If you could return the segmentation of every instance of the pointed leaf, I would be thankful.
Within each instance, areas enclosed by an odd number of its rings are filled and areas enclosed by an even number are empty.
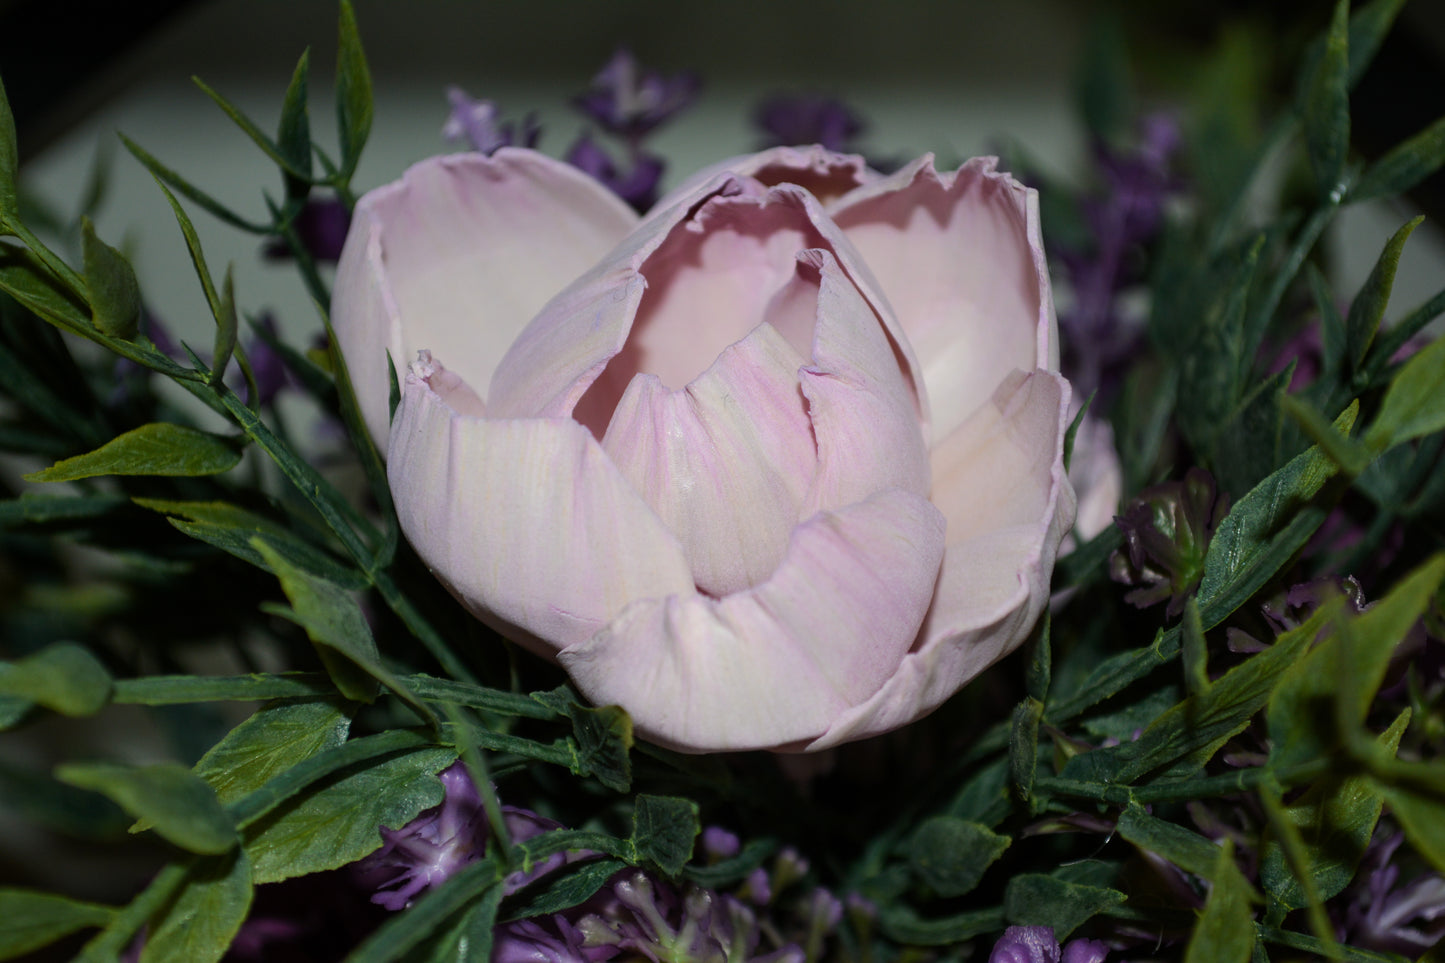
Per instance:
[[[286,173],[309,183],[310,177],[309,170],[303,171],[281,152],[280,148],[248,116],[198,77],[192,76],[192,82],[218,105],[237,126],[275,163]]]
[[[171,187],[220,220],[248,233],[267,234],[273,232],[270,225],[248,221],[228,209],[213,198],[191,184],[144,149],[123,134],[118,134],[125,147],[158,181]]]
[[[279,152],[294,167],[309,177],[312,171],[312,156],[308,106],[307,87],[309,64],[309,47],[299,59],[284,98],[276,142]],[[304,196],[306,187],[305,182],[298,182],[290,196]],[[288,183],[288,193],[293,190],[292,184]]]
[[[667,875],[676,876],[691,857],[695,838],[701,830],[698,805],[690,799],[642,794],[637,797],[634,808],[631,843],[638,860],[654,863]]]
[[[1121,815],[1116,830],[1123,838],[1168,860],[1181,869],[1207,880],[1212,879],[1217,866],[1218,846],[1209,839],[1178,824],[1149,815],[1136,803],[1131,803]]]
[[[89,291],[93,322],[97,329],[110,336],[128,340],[134,337],[138,326],[141,306],[139,286],[132,266],[119,252],[99,239],[89,218],[82,218],[82,251],[85,279]]]
[[[1052,926],[1056,940],[1064,941],[1073,930],[1098,913],[1124,902],[1127,895],[1115,889],[1084,885],[1042,874],[1020,873],[1010,878],[1004,896],[1005,915],[1010,923],[1018,925]]]
[[[18,171],[18,150],[15,124],[13,115],[3,83],[0,81],[0,228],[7,220],[18,214],[18,205],[16,183]]]
[[[1360,366],[1377,332],[1389,298],[1403,247],[1413,231],[1424,219],[1423,215],[1408,222],[1397,231],[1387,243],[1367,280],[1354,298],[1346,318],[1346,357],[1352,370]]]
[[[218,854],[226,852],[238,842],[235,826],[210,787],[187,768],[168,763],[133,768],[119,765],[96,763],[62,765],[56,769],[56,778],[70,785],[99,792],[116,802],[130,814],[153,825],[157,833],[181,848],[200,854]]]
[[[1211,685],[1208,675],[1207,647],[1196,599],[1191,596],[1187,601],[1181,626],[1181,658],[1186,688],[1192,694],[1201,693]]]
[[[1328,283],[1320,269],[1312,263],[1307,265],[1307,274],[1316,307],[1320,314],[1320,325],[1324,372],[1337,376],[1342,369],[1342,361],[1346,354],[1345,341],[1345,324]]]
[[[234,467],[241,460],[241,453],[232,439],[169,423],[161,422],[144,425],[118,436],[94,451],[61,460],[49,468],[22,476],[28,481],[45,482],[69,481],[103,475],[200,476],[222,473]]]
[[[1404,6],[1405,0],[1373,0],[1355,11],[1350,20],[1348,40],[1348,51],[1349,67],[1348,78],[1351,89],[1355,87],[1372,61],[1390,30],[1399,11]]]
[[[1373,461],[1370,449],[1361,442],[1338,433],[1327,418],[1298,396],[1284,395],[1279,400],[1280,408],[1294,419],[1319,449],[1350,476],[1357,476]]]
[[[232,730],[197,762],[194,771],[213,788],[222,804],[230,804],[264,785],[268,780],[301,761],[344,743],[350,724],[350,714],[334,701],[270,702]]]
[[[1350,201],[1358,201],[1392,197],[1411,189],[1445,165],[1445,117],[1442,117],[1415,135],[1395,147],[1368,167],[1350,191]]]
[[[1232,841],[1226,839],[1218,855],[1213,873],[1213,883],[1202,914],[1196,925],[1185,953],[1185,963],[1244,963],[1251,959],[1256,938],[1251,903],[1256,897],[1251,886],[1235,864]]]
[[[1305,134],[1309,157],[1320,195],[1328,195],[1341,189],[1350,133],[1348,82],[1349,78],[1349,0],[1337,0],[1322,54],[1308,78],[1304,104]]]
[[[116,911],[108,906],[74,900],[59,895],[20,889],[0,889],[0,960],[11,960],[56,941],[78,930],[107,925]]]
[[[0,663],[0,694],[40,705],[66,716],[86,716],[97,712],[109,702],[112,690],[112,677],[98,659],[86,649],[73,642],[55,643],[12,664]]]
[[[211,364],[211,373],[207,382],[213,386],[221,382],[236,346],[238,331],[238,320],[235,303],[232,265],[228,265],[217,307],[216,319],[217,328],[213,349]],[[254,390],[251,397],[255,397]]]
[[[948,816],[940,816],[927,820],[913,834],[908,844],[907,852],[910,865],[915,875],[943,897],[964,895],[975,888],[989,866],[999,858],[1012,842],[1008,836],[1000,835],[979,824]]]
[[[506,916],[510,920],[523,919],[560,912],[573,907],[591,898],[620,870],[626,868],[626,863],[620,859],[603,858],[594,860],[569,864],[549,873],[517,894],[517,901]]]
[[[336,78],[337,114],[341,145],[341,179],[348,180],[355,169],[370,131],[373,113],[372,85],[369,69],[362,46],[352,3],[348,0],[341,0],[338,22],[338,48]]]
[[[1386,392],[1378,415],[1364,434],[1365,445],[1378,452],[1445,428],[1445,337],[1437,339],[1409,359],[1395,376]]]
[[[250,866],[244,851],[237,849],[227,854],[200,860],[191,867],[184,886],[162,916],[148,931],[139,963],[169,963],[174,960],[189,963],[215,963],[225,955],[248,913],[253,895]]]

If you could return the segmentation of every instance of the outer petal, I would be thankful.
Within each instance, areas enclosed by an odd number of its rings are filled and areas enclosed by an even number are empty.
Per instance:
[[[627,708],[640,732],[653,741],[690,751],[785,747],[817,736],[847,707],[869,698],[896,670],[928,605],[943,546],[943,523],[936,510],[920,497],[894,490],[832,513],[819,514],[796,530],[783,563],[765,584],[719,601],[698,595],[640,601],[591,639],[562,651],[558,657],[582,692],[597,704],[616,703]]]
[[[627,483],[587,430],[569,419],[500,420],[482,417],[482,403],[462,381],[425,360],[409,373],[392,431],[388,474],[401,524],[409,540],[437,577],[481,619],[517,627],[537,638],[518,639],[543,654],[590,637],[635,599],[693,592],[692,578],[678,542]]]
[[[1039,224],[1037,194],[997,171],[995,158],[976,158],[954,173],[936,173],[931,155],[926,155],[892,175],[859,188],[830,206],[829,212],[872,269],[923,365],[922,375],[932,407],[934,442],[944,437],[993,394],[1003,374],[1013,369],[1058,368],[1056,324]]]
[[[755,180],[767,187],[789,182],[804,187],[825,203],[846,194],[856,188],[879,179],[880,175],[868,168],[865,159],[858,155],[832,152],[819,145],[797,147],[784,146],[730,158],[707,167],[690,176],[661,199],[647,215],[648,220],[664,212],[723,175],[730,174]]]
[[[884,686],[866,702],[838,716],[827,733],[807,746],[809,752],[888,731],[931,712],[965,683],[1023,642],[1048,600],[1050,575],[1060,542],[1073,524],[1076,503],[1062,465],[1062,437],[1067,426],[1068,384],[1057,375],[1039,370],[1027,375],[1015,371],[985,405],[934,450],[934,500],[948,519],[947,549],[931,609],[914,646]]]
[[[369,429],[384,450],[388,432],[388,351],[401,373],[422,348],[441,356],[484,398],[497,362],[528,321],[555,294],[626,236],[638,222],[631,210],[597,182],[568,165],[529,150],[503,148],[490,157],[475,153],[447,155],[417,163],[398,181],[371,192],[360,200],[338,267],[332,318]]]

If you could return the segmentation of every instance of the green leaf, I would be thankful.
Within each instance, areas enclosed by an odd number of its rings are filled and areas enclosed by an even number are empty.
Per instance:
[[[1181,624],[1181,659],[1186,689],[1194,695],[1207,690],[1211,683],[1208,676],[1207,645],[1196,599],[1191,597],[1187,600]]]
[[[1247,727],[1253,715],[1265,706],[1279,679],[1338,609],[1338,603],[1321,607],[1307,622],[1279,636],[1273,645],[1231,669],[1201,692],[1195,693],[1157,718],[1136,741],[1119,746],[1118,757],[1121,764],[1116,780],[1127,783],[1158,768],[1182,759],[1193,765],[1203,765],[1227,741]]]
[[[994,833],[985,826],[948,816],[938,816],[925,821],[913,834],[908,844],[907,853],[914,874],[942,897],[961,896],[974,889],[990,865],[998,859],[1011,843],[1010,837]]]
[[[58,895],[27,890],[0,888],[0,960],[11,960],[56,941],[78,930],[106,925],[116,913],[111,907],[74,900]]]
[[[112,690],[112,678],[102,663],[84,647],[68,642],[53,644],[14,663],[0,663],[0,694],[38,704],[66,716],[86,716],[97,712],[109,702]]]
[[[230,853],[199,860],[190,867],[184,886],[159,920],[148,931],[139,963],[169,963],[174,960],[189,963],[214,963],[224,956],[248,913],[253,895],[250,867],[245,852],[237,849]]]
[[[487,885],[484,891],[445,920],[439,921],[438,925],[415,927],[416,932],[428,931],[430,935],[415,943],[399,960],[403,963],[468,963],[490,959],[498,911],[504,895],[503,886]]]
[[[355,170],[371,128],[373,113],[372,84],[351,1],[341,0],[338,21],[338,47],[336,77],[337,113],[341,150],[341,179],[346,182]]]
[[[243,112],[197,76],[192,76],[192,82],[215,103],[263,152],[287,174],[305,181],[310,181],[310,170],[303,170],[284,155],[276,143],[262,131],[260,127]]]
[[[1378,338],[1357,375],[1365,386],[1372,385],[1393,363],[1400,350],[1428,324],[1445,311],[1445,290],[1442,290],[1385,330]]]
[[[230,804],[262,786],[273,777],[301,761],[344,743],[350,724],[350,714],[333,701],[270,702],[233,729],[198,761],[194,771],[213,788],[222,804]]]
[[[1427,611],[1445,576],[1445,554],[1437,554],[1399,581],[1389,593],[1358,616],[1342,618],[1336,626],[1339,681],[1336,698],[1337,720],[1342,727],[1363,725],[1384,679],[1390,660],[1413,627]]]
[[[1324,371],[1328,374],[1339,375],[1346,352],[1345,323],[1336,304],[1334,296],[1324,275],[1314,263],[1306,265],[1307,277],[1310,285],[1316,308],[1320,315],[1320,327]]]
[[[1037,764],[1038,731],[1044,708],[1043,703],[1032,697],[1025,697],[1013,711],[1009,742],[1009,756],[1011,780],[1020,799],[1031,800]]]
[[[631,844],[638,860],[654,863],[668,876],[676,876],[691,857],[695,838],[700,831],[699,808],[694,801],[682,798],[641,794],[636,798],[633,814],[633,829]]]
[[[488,960],[490,936],[502,890],[497,867],[489,857],[462,867],[423,899],[403,912],[394,914],[364,940],[346,959],[346,963],[387,963],[400,959],[410,962],[418,958],[406,954],[413,946],[429,951],[420,959],[433,963],[443,960],[454,960],[458,963]],[[427,944],[427,939],[441,932],[453,915],[474,906],[479,915],[472,917],[466,929],[468,944],[474,936],[478,945],[465,947],[465,955],[458,954],[449,932],[437,943]]]
[[[1224,416],[1213,439],[1211,459],[1220,491],[1247,491],[1280,465],[1282,416],[1280,403],[1293,376],[1295,363],[1291,362],[1285,369],[1253,385],[1244,395],[1236,406]]]
[[[1378,414],[1364,434],[1365,445],[1378,452],[1445,428],[1445,337],[1437,339],[1407,360],[1391,382],[1386,392]]]
[[[89,520],[109,514],[130,501],[125,496],[105,494],[93,495],[52,495],[35,492],[25,492],[18,498],[0,502],[0,525],[5,527],[26,524],[42,525],[47,523]]]
[[[1349,199],[1355,201],[1392,197],[1411,189],[1445,165],[1445,117],[1442,117],[1412,137],[1396,146],[1367,168],[1352,188]]]
[[[1195,927],[1185,954],[1185,963],[1243,963],[1251,959],[1256,938],[1251,903],[1257,898],[1251,886],[1235,864],[1232,841],[1226,839],[1218,854],[1213,872],[1211,890],[1203,911]]]
[[[105,475],[179,476],[202,476],[222,473],[234,467],[241,459],[240,447],[233,439],[165,422],[156,422],[125,432],[93,451],[62,460],[46,469],[22,476],[30,482],[61,482]]]
[[[975,772],[959,791],[948,808],[948,814],[963,820],[979,823],[990,827],[995,826],[1010,814],[1012,807],[1010,792],[1010,769],[1008,757],[1003,757]]]
[[[284,99],[276,141],[278,150],[291,166],[301,171],[309,177],[312,171],[312,156],[308,109],[307,86],[309,63],[309,48],[299,58]],[[288,196],[303,197],[307,186],[304,182],[288,182]]]
[[[170,516],[169,522],[183,533],[221,549],[268,572],[275,572],[251,542],[258,538],[293,565],[311,574],[351,589],[362,589],[368,584],[366,577],[325,551],[305,541],[281,523],[226,502],[181,501],[137,498],[134,504]]]
[[[93,322],[98,329],[109,336],[129,340],[135,337],[139,321],[141,306],[139,285],[133,268],[121,253],[99,239],[89,218],[82,218],[82,253],[85,279],[89,292]]]
[[[401,754],[367,766],[343,771],[313,791],[290,799],[247,827],[244,846],[252,861],[253,880],[259,884],[337,868],[366,856],[382,844],[378,827],[401,828],[425,809],[439,804],[444,797],[441,785],[434,775],[456,761],[456,751],[444,748],[426,748]]]
[[[627,863],[618,859],[604,858],[566,865],[544,876],[518,893],[519,902],[507,914],[507,920],[525,919],[560,912],[587,901],[617,872],[626,867]]]
[[[1050,614],[1046,611],[1039,627],[1033,637],[1033,643],[1030,648],[1030,656],[1025,678],[1027,695],[1042,703],[1047,697],[1052,675],[1051,628]]]
[[[8,243],[0,244],[0,288],[27,309],[60,328],[80,334],[93,330],[89,308],[77,295],[55,280],[32,252]]]
[[[1004,909],[1008,922],[1015,925],[1052,926],[1056,940],[1063,942],[1074,929],[1098,913],[1125,902],[1126,895],[1118,890],[1075,883],[1052,876],[1032,873],[1019,873],[1009,879],[1004,896]]]
[[[1296,829],[1305,851],[1305,870],[1319,899],[1328,900],[1341,893],[1355,875],[1380,815],[1383,799],[1375,781],[1362,774],[1331,773],[1282,810],[1281,817]],[[1300,909],[1307,904],[1306,887],[1298,880],[1277,840],[1271,839],[1265,846],[1260,865],[1260,885],[1288,909]],[[1393,756],[1410,718],[1407,711],[1378,740],[1382,750]]]
[[[207,380],[209,385],[213,386],[221,382],[235,349],[238,335],[238,319],[236,310],[232,266],[228,265],[217,306],[216,321],[217,326],[211,362],[211,372]]]
[[[1004,913],[996,909],[975,910],[940,918],[922,918],[907,905],[902,903],[884,907],[880,912],[879,922],[883,933],[896,942],[912,946],[948,946],[1001,930],[1005,925]]]
[[[218,854],[226,852],[237,843],[236,827],[210,787],[190,770],[176,764],[166,763],[134,768],[110,764],[65,764],[57,768],[55,777],[70,785],[99,792],[116,802],[130,814],[153,825],[158,834],[181,848],[200,854]]]
[[[1350,19],[1348,39],[1349,85],[1352,89],[1356,86],[1381,46],[1405,0],[1374,0],[1356,10]]]
[[[18,170],[18,149],[14,118],[3,83],[0,81],[0,226],[18,213],[16,181]]]
[[[1378,329],[1388,302],[1404,245],[1414,230],[1424,219],[1422,214],[1403,225],[1386,244],[1371,273],[1353,300],[1346,318],[1346,358],[1352,370],[1357,369],[1362,363]]]
[[[1341,189],[1350,134],[1349,101],[1349,0],[1337,0],[1323,52],[1308,78],[1304,104],[1305,135],[1309,158],[1321,196],[1329,195]]]
[[[259,234],[271,234],[271,225],[248,221],[231,211],[219,202],[191,184],[144,149],[123,134],[118,135],[128,151],[163,185],[168,185],[221,221],[248,233]]]
[[[1365,470],[1373,459],[1369,448],[1359,441],[1336,432],[1330,421],[1310,404],[1297,396],[1285,395],[1279,398],[1280,409],[1289,414],[1299,425],[1307,436],[1340,468],[1351,476],[1356,476]]]
[[[1121,837],[1168,860],[1183,870],[1205,879],[1212,879],[1217,864],[1218,846],[1210,840],[1178,824],[1148,815],[1138,803],[1131,803],[1121,815],[1116,828]]]
[[[619,792],[627,792],[631,781],[631,762],[629,753],[634,741],[631,719],[624,710],[617,706],[593,707],[582,705],[569,687],[563,686],[555,690],[531,693],[531,697],[539,703],[568,718],[573,726],[577,757],[574,769],[578,774],[595,776],[604,786]]]

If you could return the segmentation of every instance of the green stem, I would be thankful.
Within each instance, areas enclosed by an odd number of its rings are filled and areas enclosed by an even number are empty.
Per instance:
[[[161,869],[144,891],[116,915],[106,927],[86,944],[75,958],[75,963],[114,963],[137,932],[164,906],[172,899],[188,878],[189,866],[180,864],[170,864]]]
[[[450,676],[465,683],[476,684],[476,678],[451,650],[445,641],[400,590],[387,572],[374,572],[371,577],[378,592],[386,603]]]

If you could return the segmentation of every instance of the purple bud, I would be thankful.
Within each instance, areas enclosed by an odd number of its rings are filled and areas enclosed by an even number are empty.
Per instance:
[[[1076,939],[1071,941],[1063,947],[1061,963],[1103,963],[1108,953],[1108,946],[1101,941],[1086,939]]]
[[[756,905],[763,906],[771,902],[773,894],[769,875],[767,871],[761,868],[757,868],[747,875],[742,887],[742,895]]]
[[[246,352],[256,382],[260,405],[271,405],[279,392],[290,384],[290,376],[281,355],[263,338],[258,336],[249,340]],[[263,311],[256,324],[274,338],[278,332],[274,316],[270,311]]]
[[[450,142],[468,146],[474,150],[489,156],[503,146],[535,147],[541,131],[532,114],[523,119],[520,132],[512,122],[500,123],[500,112],[495,102],[488,100],[474,100],[459,87],[447,87],[447,97],[453,107],[442,129],[442,137]]]
[[[1060,963],[1060,948],[1051,926],[1010,926],[996,943],[988,959],[988,963]]]
[[[818,144],[832,151],[845,152],[853,149],[853,142],[866,127],[860,116],[840,100],[816,94],[777,95],[763,102],[754,113],[754,122],[765,132],[764,147]]]
[[[703,831],[701,839],[704,851],[711,860],[720,860],[730,858],[740,853],[741,845],[739,837],[735,834],[717,826],[710,826]]]
[[[583,133],[564,156],[566,161],[599,181],[640,213],[644,213],[657,201],[658,189],[665,164],[661,157],[640,151],[634,153],[626,169],[620,169],[607,151],[601,148],[588,133]]]
[[[335,197],[308,198],[292,223],[301,244],[315,261],[333,263],[339,259],[351,222],[351,214],[341,200]],[[285,260],[293,256],[290,248],[282,238],[273,238],[263,247],[262,254],[267,260]]]
[[[1217,495],[1214,479],[1206,470],[1191,467],[1182,481],[1160,483],[1141,492],[1115,520],[1125,537],[1125,547],[1112,553],[1109,573],[1116,582],[1138,587],[1124,597],[1126,601],[1142,609],[1168,598],[1167,617],[1177,616],[1202,577],[1204,558],[1216,525],[1227,513],[1228,497]]]
[[[700,87],[699,77],[689,71],[666,77],[659,72],[643,68],[629,50],[619,49],[593,79],[591,89],[574,100],[576,106],[605,130],[634,142],[683,109],[694,99]]]

